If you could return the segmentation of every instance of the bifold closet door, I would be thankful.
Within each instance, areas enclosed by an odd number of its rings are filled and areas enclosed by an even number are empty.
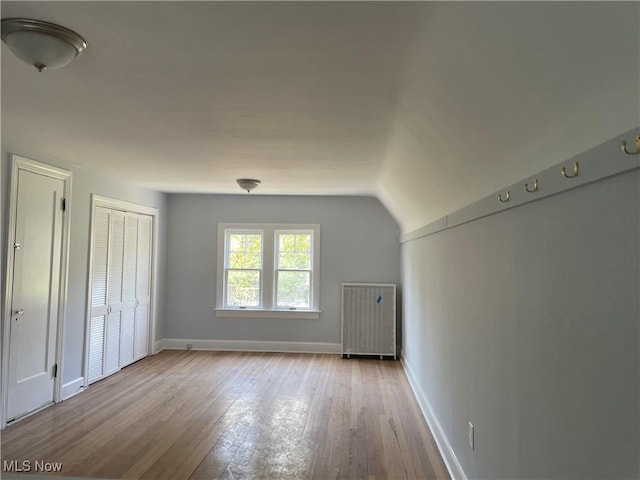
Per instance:
[[[134,339],[136,307],[137,258],[138,230],[138,214],[127,213],[125,218],[124,239],[124,263],[123,268],[124,272],[123,291],[123,311],[121,319],[120,346],[120,366],[123,367],[130,364],[134,361]]]
[[[97,206],[94,216],[93,243],[91,313],[89,351],[89,383],[120,370],[120,341],[121,319],[123,307],[123,276],[124,236],[125,216],[123,212],[114,211]]]
[[[94,382],[148,355],[148,345],[150,316],[152,239],[153,217],[101,207],[95,207],[92,246],[92,281],[89,350],[89,383]]]
[[[152,237],[153,217],[145,215],[139,215],[137,224],[138,228],[136,283],[136,298],[135,319],[134,342],[134,360],[137,360],[148,355],[149,321],[150,317],[151,281],[152,268],[151,270],[152,247]]]
[[[111,226],[111,211],[105,208],[97,207],[94,212],[94,219],[92,245],[92,277],[90,327],[88,366],[88,381],[92,382],[102,377],[104,372],[104,345],[106,321],[108,307],[107,298],[110,230]]]
[[[111,211],[111,230],[109,254],[109,279],[107,293],[108,314],[105,335],[104,376],[114,373],[120,369],[120,343],[122,314],[124,309],[123,289],[124,285],[124,273],[123,262],[125,251],[124,237],[125,229],[125,213],[117,211]]]

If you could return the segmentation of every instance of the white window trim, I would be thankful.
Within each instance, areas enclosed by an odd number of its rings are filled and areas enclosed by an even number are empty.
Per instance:
[[[317,319],[320,315],[319,305],[320,235],[320,224],[267,224],[245,223],[219,223],[218,228],[216,294],[216,306],[215,311],[217,317],[254,318],[288,318]],[[224,292],[225,262],[225,233],[227,229],[250,230],[263,230],[263,254],[261,296],[261,308],[242,308],[225,307]],[[289,231],[313,231],[312,247],[313,251],[311,305],[310,309],[279,309],[274,307],[275,295],[275,233],[282,230]]]

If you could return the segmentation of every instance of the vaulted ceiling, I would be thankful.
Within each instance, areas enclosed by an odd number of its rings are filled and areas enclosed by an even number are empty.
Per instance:
[[[82,34],[90,45],[83,55],[65,68],[39,74],[2,47],[2,140],[5,150],[68,163],[165,192],[239,193],[236,177],[261,178],[260,194],[369,194],[378,196],[407,232],[640,124],[640,3],[389,2],[1,2],[1,18],[24,17],[56,22]]]

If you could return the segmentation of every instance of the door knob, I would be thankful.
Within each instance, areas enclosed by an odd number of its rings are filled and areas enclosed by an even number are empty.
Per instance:
[[[23,309],[19,309],[14,311],[14,314],[20,316],[24,315],[24,311]]]

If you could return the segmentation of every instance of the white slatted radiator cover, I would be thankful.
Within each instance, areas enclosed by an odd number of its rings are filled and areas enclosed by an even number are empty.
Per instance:
[[[352,354],[390,356],[396,357],[396,284],[342,283],[342,356],[348,356]]]

